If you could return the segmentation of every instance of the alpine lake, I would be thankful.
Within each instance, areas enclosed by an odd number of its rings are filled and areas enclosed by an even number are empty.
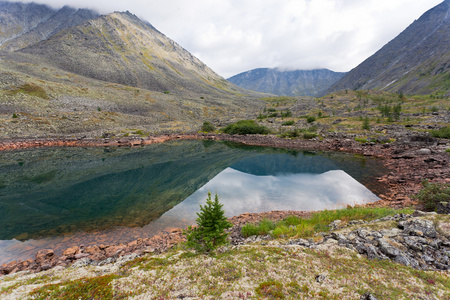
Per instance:
[[[253,213],[276,210],[299,210],[306,211],[341,208],[346,206],[371,202],[378,200],[377,194],[383,193],[386,187],[375,179],[386,172],[380,159],[342,153],[299,151],[249,146],[225,142],[179,140],[136,148],[45,148],[0,152],[0,264],[14,260],[32,259],[38,250],[51,248],[59,255],[69,247],[77,245],[114,244],[153,236],[171,227],[184,227],[194,224],[201,205],[205,203],[208,192],[217,193],[228,217],[248,212]]]

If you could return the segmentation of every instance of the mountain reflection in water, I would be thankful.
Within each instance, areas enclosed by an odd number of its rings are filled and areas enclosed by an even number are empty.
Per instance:
[[[59,148],[18,151],[0,153],[0,263],[16,259],[25,259],[31,257],[40,249],[53,248],[60,252],[73,245],[110,244],[153,236],[166,227],[175,226],[182,227],[194,223],[200,205],[205,202],[207,191],[218,192],[228,217],[246,212],[258,212],[274,210],[318,210],[374,201],[378,198],[363,185],[369,186],[375,191],[378,187],[375,178],[385,172],[379,160],[336,153],[316,153],[247,146],[209,141],[175,141],[136,149],[123,148],[107,149]]]

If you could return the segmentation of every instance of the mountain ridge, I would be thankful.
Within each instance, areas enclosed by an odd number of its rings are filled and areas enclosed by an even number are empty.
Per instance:
[[[50,38],[20,50],[19,52],[33,55],[42,59],[48,64],[73,73],[96,79],[162,92],[167,91],[186,90],[198,93],[234,93],[238,90],[183,48],[160,32],[149,23],[141,21],[138,17],[128,12],[116,12],[86,22],[80,25],[59,32]]]
[[[415,21],[396,37],[334,84],[326,93],[329,93],[345,89],[378,89],[391,92],[400,92],[411,94],[427,94],[435,92],[448,92],[450,88],[450,22],[449,18],[450,12],[450,0],[445,1],[424,13],[420,18]]]
[[[289,70],[285,71],[278,68],[259,68],[247,71],[228,78],[229,81],[243,88],[255,91],[278,95],[295,96],[315,96],[328,88],[343,76],[345,73],[336,72],[326,69],[302,70]]]
[[[0,20],[4,20],[2,28],[10,28],[12,29],[0,35],[0,50],[13,51],[21,49],[44,40],[65,29],[79,25],[86,21],[99,17],[98,13],[92,10],[86,9],[76,9],[66,5],[59,9],[53,9],[45,5],[30,3],[29,4],[0,1]]]

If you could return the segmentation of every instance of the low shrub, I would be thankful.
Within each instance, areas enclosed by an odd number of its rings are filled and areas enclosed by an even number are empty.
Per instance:
[[[432,129],[431,134],[433,137],[442,138],[450,139],[450,126],[446,126],[438,130],[433,130]]]
[[[430,183],[427,181],[422,181],[423,188],[413,197],[418,200],[419,204],[423,205],[425,210],[432,211],[436,210],[436,207],[439,202],[450,202],[450,184],[438,183]]]
[[[235,123],[229,125],[223,129],[221,130],[225,133],[230,134],[267,134],[270,132],[268,128],[262,125],[257,124],[254,120],[242,120]]]
[[[316,121],[316,117],[312,116],[308,116],[307,118],[307,122],[309,123],[313,123],[312,122]]]
[[[290,126],[295,124],[295,121],[293,120],[289,120],[291,121],[286,121],[282,123],[282,126]]]
[[[255,290],[257,295],[260,296],[264,297],[268,297],[268,299],[284,299],[285,297],[284,293],[283,292],[283,285],[282,283],[278,281],[270,280],[271,281],[266,281],[261,283]]]
[[[312,139],[317,137],[318,135],[316,133],[310,132],[306,132],[303,134],[303,138],[306,139]]]
[[[203,123],[203,124],[201,128],[201,131],[206,132],[211,132],[215,131],[215,126],[211,123],[206,121],[204,122]]]
[[[280,137],[285,138],[295,138],[300,136],[300,134],[299,130],[295,129],[297,130],[293,130],[285,132],[284,131],[281,135],[280,133]]]

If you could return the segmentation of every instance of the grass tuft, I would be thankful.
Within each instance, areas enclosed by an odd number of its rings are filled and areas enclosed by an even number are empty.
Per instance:
[[[328,225],[335,220],[339,220],[346,222],[353,220],[363,220],[368,221],[378,219],[389,215],[393,215],[397,213],[410,213],[413,211],[409,209],[396,210],[388,207],[372,208],[349,207],[341,210],[326,210],[314,213],[309,218],[305,219],[294,216],[290,216],[281,221],[275,222],[268,220],[264,220],[256,224],[248,224],[244,225],[241,232],[245,238],[252,235],[265,235],[270,234],[274,237],[297,237],[306,238],[311,237],[318,232],[325,232],[329,231]]]

